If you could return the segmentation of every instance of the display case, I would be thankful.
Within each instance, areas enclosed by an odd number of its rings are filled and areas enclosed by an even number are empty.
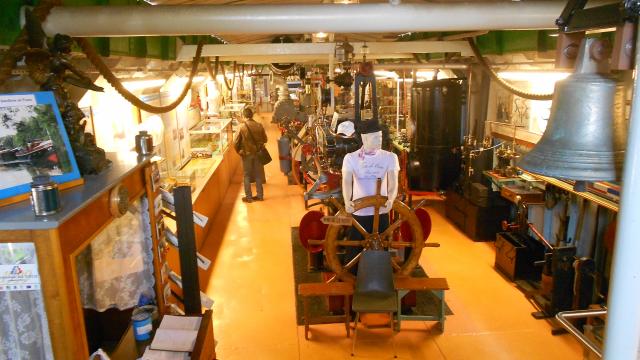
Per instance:
[[[233,139],[232,119],[228,118],[207,118],[191,129],[189,133],[191,145],[191,158],[209,158],[215,155],[219,155],[223,153]]]
[[[225,118],[232,118],[232,123],[233,131],[236,132],[241,122],[242,115],[242,111],[243,111],[246,105],[245,103],[229,103],[220,108],[221,117],[222,116]]]

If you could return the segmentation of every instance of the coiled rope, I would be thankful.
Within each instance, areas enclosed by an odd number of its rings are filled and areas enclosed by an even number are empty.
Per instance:
[[[191,87],[192,81],[197,71],[204,43],[200,41],[197,47],[195,57],[192,61],[191,71],[188,80],[179,96],[172,103],[165,106],[155,106],[148,104],[141,100],[125,88],[120,81],[112,72],[97,53],[95,49],[87,39],[83,38],[75,38],[76,41],[90,61],[99,72],[116,90],[122,96],[133,105],[144,111],[155,114],[168,112],[174,109],[183,101]]]
[[[553,93],[548,94],[532,93],[523,91],[515,87],[499,77],[497,73],[493,70],[482,56],[478,48],[475,43],[473,38],[467,38],[468,42],[474,54],[478,61],[483,67],[483,68],[491,77],[495,81],[501,86],[505,89],[520,97],[531,100],[552,100]]]

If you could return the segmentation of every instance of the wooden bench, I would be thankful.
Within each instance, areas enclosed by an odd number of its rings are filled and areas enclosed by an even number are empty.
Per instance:
[[[438,321],[440,330],[444,332],[445,311],[444,291],[449,289],[449,288],[446,278],[435,278],[397,277],[394,279],[395,287],[398,293],[397,329],[399,332],[400,328],[401,320],[430,321]],[[437,296],[440,301],[437,313],[434,315],[403,315],[401,311],[401,299],[410,291],[425,291],[427,290],[431,291]]]
[[[344,320],[347,337],[350,337],[350,307],[349,296],[353,295],[354,289],[352,283],[340,282],[327,283],[321,282],[319,283],[303,283],[298,285],[298,295],[302,297],[304,309],[305,335],[305,339],[308,340],[309,324],[316,324],[332,323],[338,320]],[[309,312],[309,298],[313,296],[344,296],[344,315],[326,316],[311,318]]]

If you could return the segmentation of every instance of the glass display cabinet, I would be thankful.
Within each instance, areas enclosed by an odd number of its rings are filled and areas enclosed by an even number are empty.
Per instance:
[[[238,129],[239,125],[242,121],[242,112],[247,104],[244,103],[229,103],[220,108],[220,112],[223,117],[232,119],[232,124],[234,133]]]
[[[233,140],[232,119],[228,118],[207,118],[189,131],[191,144],[191,154],[192,158],[209,158],[215,155],[221,155],[226,149],[231,141]]]

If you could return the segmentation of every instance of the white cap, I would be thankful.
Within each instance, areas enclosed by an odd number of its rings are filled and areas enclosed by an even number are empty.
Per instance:
[[[342,134],[346,136],[351,136],[354,134],[355,130],[354,123],[351,121],[344,121],[338,125],[336,133],[338,134]]]

